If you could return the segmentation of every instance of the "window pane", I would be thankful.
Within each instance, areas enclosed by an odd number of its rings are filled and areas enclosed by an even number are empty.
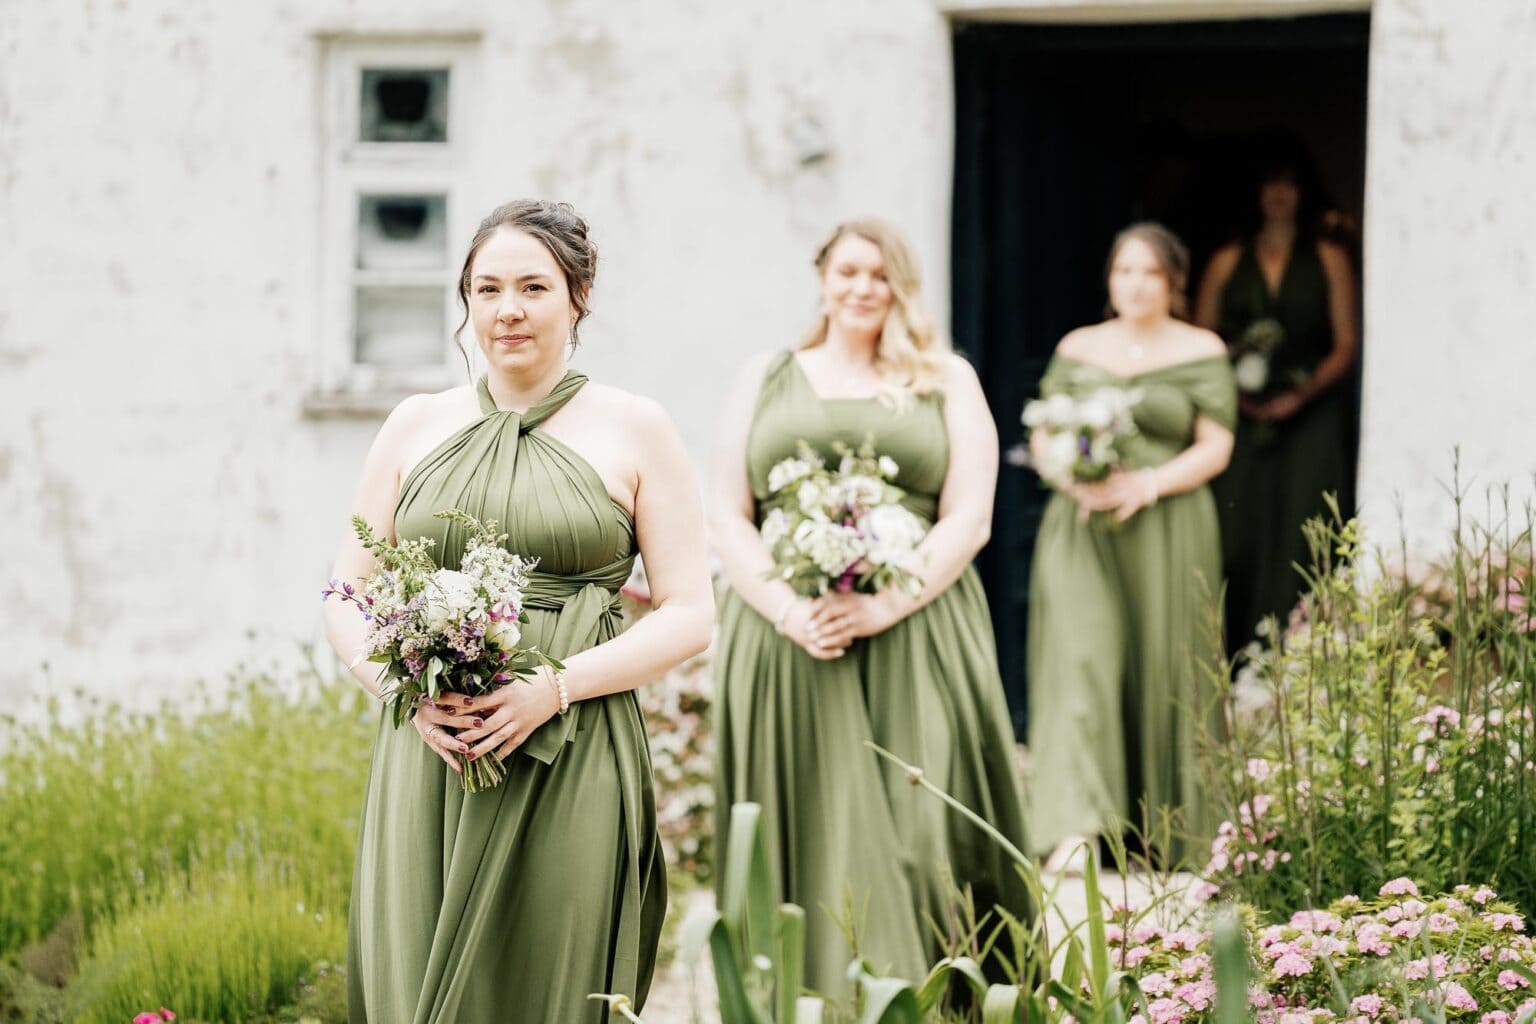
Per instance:
[[[356,266],[361,269],[441,269],[447,264],[446,195],[366,195],[359,198],[358,244]]]
[[[446,142],[447,136],[449,70],[445,68],[427,69],[365,69],[361,73],[361,142]]]
[[[357,363],[390,367],[435,365],[444,361],[444,325],[446,289],[434,286],[358,286],[355,291],[355,354]]]

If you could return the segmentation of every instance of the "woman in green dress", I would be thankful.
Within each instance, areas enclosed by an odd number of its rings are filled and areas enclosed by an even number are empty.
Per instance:
[[[846,992],[845,970],[855,953],[843,930],[850,925],[860,953],[882,970],[917,978],[938,952],[928,922],[945,920],[953,885],[970,886],[980,912],[999,904],[1017,916],[1029,913],[1028,896],[1013,865],[991,839],[884,763],[867,746],[871,740],[924,769],[930,778],[1024,845],[1021,794],[987,606],[972,560],[988,538],[998,455],[996,432],[975,372],[936,333],[921,306],[915,264],[898,232],[871,218],[840,226],[817,254],[823,314],[805,344],[752,361],[729,398],[717,439],[712,499],[712,539],[731,589],[723,598],[717,651],[717,804],[723,811],[738,800],[760,803],[777,895],[807,911],[807,984],[834,998]],[[874,595],[836,594],[810,599],[771,575],[774,563],[758,532],[770,503],[768,471],[805,441],[835,463],[834,442],[857,446],[867,438],[896,463],[907,506],[931,526],[909,565],[924,582],[916,599],[891,588]]]
[[[1193,758],[1197,716],[1212,710],[1208,670],[1216,652],[1210,627],[1221,573],[1217,515],[1207,483],[1224,468],[1232,451],[1236,396],[1225,348],[1217,335],[1179,320],[1189,263],[1182,242],[1160,225],[1137,224],[1118,235],[1107,267],[1111,319],[1070,332],[1060,343],[1041,383],[1042,393],[1081,395],[1106,386],[1130,389],[1140,396],[1133,409],[1137,433],[1122,445],[1121,465],[1103,482],[1072,485],[1050,497],[1038,532],[1030,587],[1028,649],[1030,706],[1031,836],[1039,850],[1050,850],[1046,871],[1074,870],[1096,837],[1142,822],[1144,807],[1153,823],[1165,811],[1181,811],[1185,827],[1197,833],[1206,825]],[[1184,845],[1176,838],[1163,855],[1178,857]],[[1046,438],[1037,430],[1030,444],[1039,453]]]
[[[455,566],[465,543],[463,528],[432,517],[448,507],[500,522],[513,552],[540,559],[526,595],[525,639],[565,665],[477,698],[447,693],[398,730],[381,714],[363,809],[349,925],[350,1019],[356,1024],[463,1024],[514,1021],[601,1021],[607,1012],[587,995],[612,992],[644,1004],[666,902],[646,734],[633,690],[706,647],[714,610],[695,482],[678,433],[659,406],[567,370],[564,358],[586,309],[597,257],[583,221],[565,205],[523,200],[499,208],[482,222],[466,257],[458,292],[488,368],[477,384],[405,400],[390,414],[367,456],[354,510],[388,538],[432,536],[440,563]],[[377,694],[377,666],[354,659],[365,624],[349,608],[327,608],[328,637],[367,691]],[[620,636],[617,597],[638,552],[646,560],[655,612]],[[465,795],[455,774],[455,753],[502,759],[507,778],[492,790]],[[363,578],[375,568],[371,555],[348,535],[333,572],[340,579]]]
[[[1354,275],[1345,249],[1316,235],[1310,210],[1316,191],[1299,157],[1282,154],[1263,171],[1257,195],[1262,224],[1248,241],[1217,250],[1201,283],[1196,320],[1225,338],[1236,362],[1240,415],[1231,467],[1213,483],[1222,525],[1227,591],[1228,646],[1237,649],[1253,638],[1256,626],[1271,615],[1284,622],[1305,583],[1295,567],[1312,563],[1302,526],[1308,519],[1329,514],[1324,494],[1346,495],[1351,491],[1349,437],[1353,401],[1348,386],[1358,347]]]

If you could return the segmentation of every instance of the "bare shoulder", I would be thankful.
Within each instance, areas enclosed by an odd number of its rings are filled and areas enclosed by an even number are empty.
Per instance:
[[[1093,324],[1076,328],[1068,332],[1057,345],[1057,353],[1069,357],[1075,357],[1091,353],[1101,346],[1107,329],[1106,324]]]
[[[469,403],[476,401],[469,386],[461,386],[434,393],[421,393],[410,395],[397,404],[387,417],[379,436],[406,440],[422,430],[431,429],[434,424],[441,420],[455,415]]]
[[[945,359],[943,388],[947,392],[978,389],[980,385],[978,374],[969,359],[959,352],[950,352]]]
[[[1321,239],[1317,242],[1317,251],[1325,267],[1331,270],[1341,268],[1348,269],[1350,262],[1349,254],[1343,246],[1331,240]]]
[[[1215,250],[1208,263],[1203,276],[1203,282],[1223,283],[1234,273],[1243,249],[1239,243],[1230,242]]]
[[[1199,359],[1223,355],[1227,354],[1227,346],[1221,337],[1213,331],[1193,324],[1180,322],[1177,326],[1177,334],[1178,342],[1187,359]]]
[[[670,415],[662,404],[654,399],[606,384],[588,383],[584,389],[589,402],[602,408],[606,417],[610,417],[622,430],[641,441],[653,441],[677,431]]]

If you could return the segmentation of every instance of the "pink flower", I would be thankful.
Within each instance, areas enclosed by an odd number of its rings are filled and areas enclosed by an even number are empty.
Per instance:
[[[1496,893],[1490,888],[1486,886],[1482,886],[1475,891],[1472,896],[1473,901],[1480,905],[1484,905],[1496,898]]]
[[[1374,1017],[1380,1013],[1383,1003],[1381,997],[1375,993],[1354,997],[1351,1003],[1351,1010],[1356,1013]]]
[[[1310,973],[1313,966],[1311,962],[1294,952],[1287,952],[1274,963],[1274,972],[1277,977],[1299,977]]]
[[[1432,934],[1443,934],[1456,931],[1457,923],[1450,915],[1436,912],[1430,915],[1427,926]]]
[[[1530,983],[1525,977],[1512,970],[1504,970],[1497,975],[1497,983],[1507,990],[1515,990],[1521,988],[1528,988]]]
[[[1122,960],[1122,967],[1127,969],[1136,967],[1150,955],[1151,951],[1147,946],[1136,946],[1124,952]]]
[[[1426,904],[1422,901],[1417,899],[1409,899],[1402,902],[1400,906],[1404,914],[1410,916],[1418,916],[1428,909]]]
[[[1485,921],[1489,923],[1495,931],[1508,930],[1518,932],[1523,930],[1523,920],[1520,914],[1510,914],[1493,912],[1482,915]]]
[[[1370,953],[1380,956],[1386,956],[1390,954],[1392,946],[1385,940],[1389,930],[1384,926],[1374,922],[1360,925],[1356,932],[1356,940],[1359,950],[1363,953]]]
[[[1193,982],[1188,982],[1179,986],[1173,994],[1197,1012],[1202,1012],[1209,1008],[1214,1003],[1216,992],[1214,980],[1209,979],[1203,979]]]
[[[1217,896],[1221,891],[1219,886],[1209,882],[1202,882],[1194,891],[1192,895],[1197,902],[1204,903],[1209,901]]]
[[[1379,891],[1379,896],[1409,895],[1418,896],[1419,891],[1415,883],[1409,877],[1400,877],[1390,881],[1381,887]]]
[[[1479,1024],[1511,1024],[1511,1019],[1509,1014],[1503,1011],[1496,1010],[1482,1015]]]
[[[1118,944],[1124,941],[1124,929],[1118,925],[1109,924],[1105,928],[1105,938],[1107,943],[1112,944]]]
[[[1423,926],[1421,922],[1412,920],[1403,920],[1394,925],[1390,931],[1392,936],[1398,938],[1413,938],[1418,936],[1422,930]]]
[[[1253,758],[1247,760],[1245,768],[1248,777],[1257,781],[1264,781],[1272,775],[1272,767],[1269,761],[1261,758]]]
[[[1148,1008],[1152,1024],[1181,1024],[1184,1014],[1184,1008],[1177,1000],[1162,998],[1151,1002]]]
[[[1339,931],[1342,927],[1342,921],[1333,914],[1322,911],[1303,910],[1295,913],[1290,920],[1290,926],[1304,932],[1323,933],[1330,933]]]
[[[1151,997],[1162,997],[1174,989],[1174,982],[1163,974],[1158,972],[1153,972],[1142,976],[1139,980],[1140,987],[1144,993]]]
[[[1183,950],[1189,952],[1195,952],[1202,941],[1206,937],[1197,932],[1180,930],[1168,933],[1163,938],[1163,942],[1166,949],[1173,950]]]
[[[134,1016],[132,1024],[162,1024],[162,1018],[157,1012],[149,1011],[145,1011]]]
[[[1445,1003],[1448,1008],[1461,1011],[1476,1010],[1478,1005],[1476,1001],[1462,985],[1452,982],[1445,987]]]

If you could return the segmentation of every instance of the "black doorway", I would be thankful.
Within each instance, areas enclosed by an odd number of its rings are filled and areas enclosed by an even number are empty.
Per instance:
[[[1048,26],[958,23],[954,33],[957,115],[952,277],[953,326],[956,343],[974,361],[987,392],[1005,449],[1021,440],[1020,410],[1032,396],[1055,343],[1070,329],[1103,316],[1103,263],[1114,232],[1136,219],[1158,219],[1179,233],[1192,249],[1196,279],[1213,249],[1238,235],[1253,206],[1248,163],[1257,140],[1280,130],[1300,141],[1316,163],[1335,216],[1336,238],[1357,252],[1363,203],[1369,15],[1348,14],[1276,19],[1154,24]],[[1024,639],[1032,546],[1045,494],[1030,471],[1004,464],[1000,476],[992,541],[979,560],[991,604],[1000,660],[1015,728],[1023,736],[1026,705]]]

